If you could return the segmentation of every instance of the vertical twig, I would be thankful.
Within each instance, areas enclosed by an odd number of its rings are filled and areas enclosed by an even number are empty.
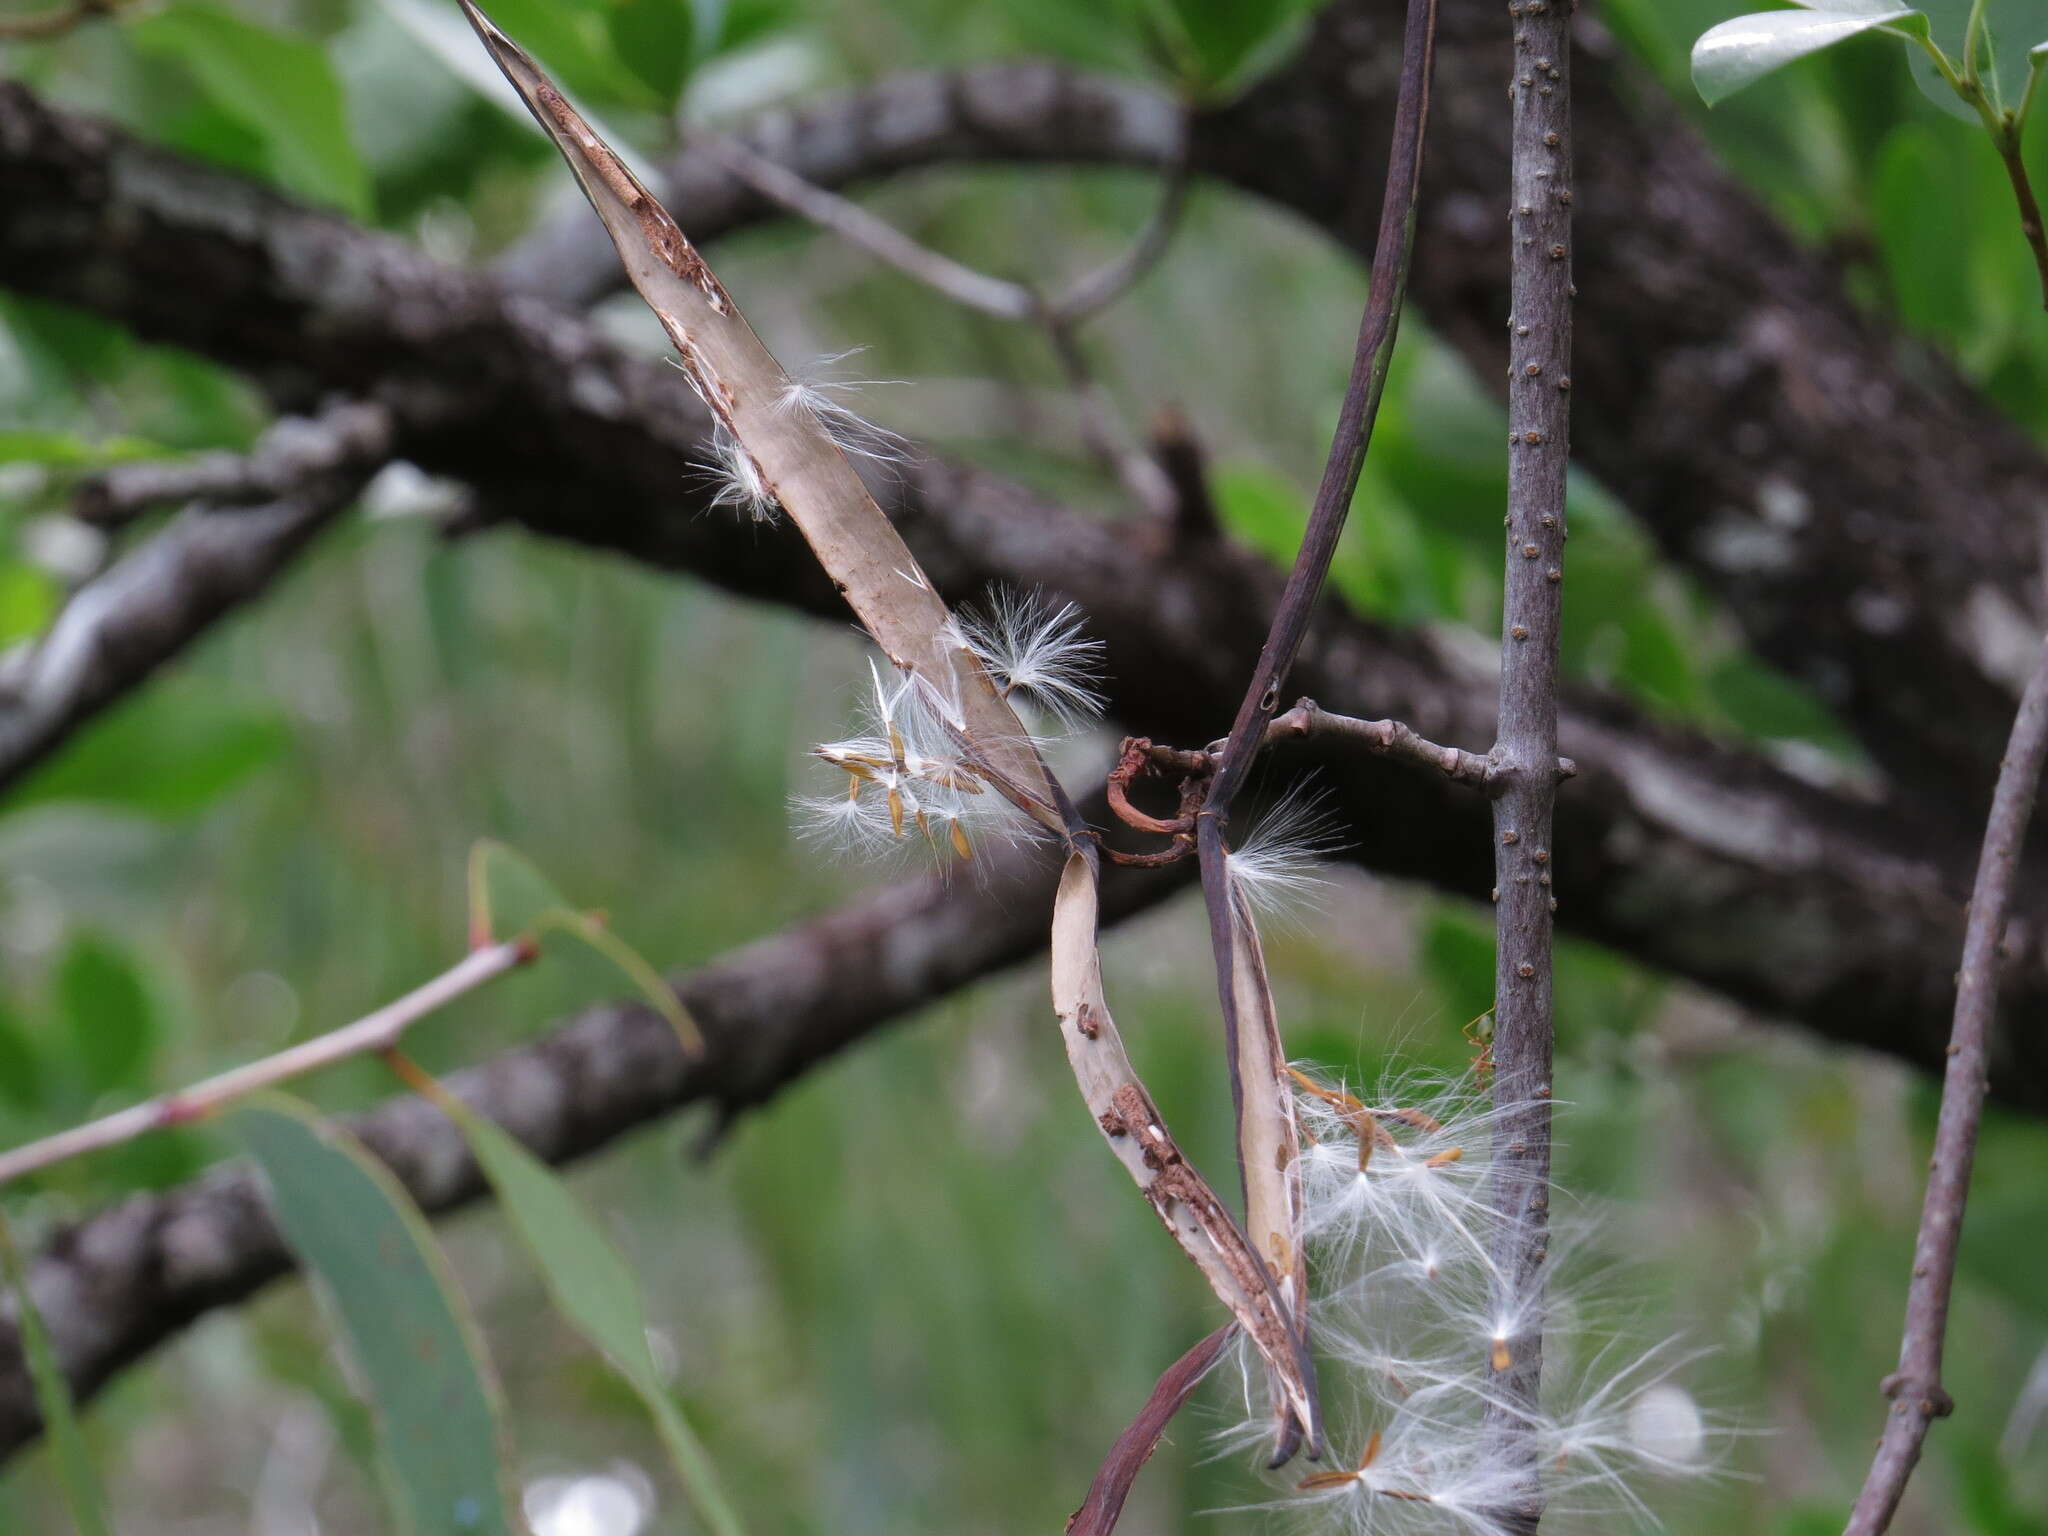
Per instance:
[[[1492,1253],[1501,1318],[1513,1318],[1513,1331],[1494,1351],[1498,1395],[1485,1414],[1488,1449],[1516,1490],[1502,1518],[1511,1529],[1534,1532],[1544,1507],[1533,1417],[1540,1387],[1551,1121],[1553,908],[1551,829],[1557,777],[1557,678],[1567,479],[1572,287],[1569,74],[1571,0],[1529,0],[1508,6],[1512,30],[1510,454],[1500,699],[1495,749],[1496,918],[1495,1101],[1501,1112],[1496,1135]]]
[[[1934,1150],[1915,1248],[1899,1367],[1882,1385],[1893,1406],[1844,1536],[1879,1536],[1889,1527],[1933,1420],[1953,1410],[1941,1378],[1945,1334],[1961,1231],[1986,1088],[1990,1026],[1995,1012],[2001,944],[2020,858],[2048,746],[2048,641],[2044,643],[2020,704],[1995,788],[1971,898]]]
[[[1232,892],[1225,835],[1231,806],[1259,749],[1324,582],[1356,489],[1394,350],[1411,257],[1434,58],[1436,0],[1409,0],[1393,134],[1368,294],[1348,386],[1301,545],[1197,820],[1197,839],[1237,1125],[1238,1162],[1249,1224],[1258,1210],[1285,1211],[1292,1202],[1285,1189],[1255,1189],[1255,1184],[1285,1184],[1295,1176],[1260,1143],[1259,1127],[1268,1116],[1247,1113],[1247,1095],[1290,1094],[1278,1078],[1284,1059],[1268,1002],[1250,1019],[1241,1001],[1255,991],[1239,973],[1240,959],[1257,946],[1249,916]],[[1254,1230],[1248,1232],[1256,1251],[1287,1268],[1298,1268],[1297,1234]],[[1284,1464],[1306,1437],[1312,1454],[1319,1451],[1313,1424],[1289,1421],[1283,1409],[1272,1465]],[[1293,1325],[1306,1353],[1306,1301],[1295,1286]]]
[[[1434,58],[1437,0],[1409,0],[1392,143],[1371,270],[1371,282],[1349,380],[1327,460],[1298,553],[1208,794],[1205,813],[1222,824],[1259,748],[1326,577],[1357,486],[1394,349],[1409,270]]]

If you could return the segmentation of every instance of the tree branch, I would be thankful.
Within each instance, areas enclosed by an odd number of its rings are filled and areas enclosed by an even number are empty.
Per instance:
[[[1643,520],[1666,552],[1722,597],[1759,651],[1814,688],[1900,781],[1949,806],[1980,804],[1989,790],[2038,634],[2036,507],[2048,460],[1950,365],[1861,312],[1837,273],[1726,171],[1655,86],[1622,61],[1597,25],[1580,27],[1575,110],[1582,130],[1574,209],[1579,226],[1580,459]],[[934,165],[1025,160],[1162,167],[1172,160],[1172,106],[1139,88],[1039,66],[1005,65],[896,80],[762,122],[747,141],[816,185],[837,188]],[[1372,244],[1378,202],[1358,169],[1385,159],[1401,0],[1335,0],[1296,61],[1233,105],[1195,119],[1191,169],[1292,209],[1363,256]],[[1438,49],[1438,120],[1422,193],[1413,299],[1491,388],[1505,374],[1500,322],[1511,302],[1497,250],[1508,144],[1495,93],[1505,53],[1494,3],[1443,0]],[[528,239],[505,266],[509,276],[562,302],[583,303],[612,285],[604,251],[558,227]],[[701,156],[683,155],[668,170],[700,239],[760,219],[761,199]],[[1941,537],[1930,535],[1926,508],[1941,508]]]
[[[1490,762],[1504,783],[1493,804],[1496,942],[1492,1091],[1497,1114],[1490,1199],[1494,1220],[1489,1242],[1497,1315],[1518,1320],[1494,1360],[1496,1378],[1483,1421],[1488,1448],[1515,1490],[1503,1527],[1534,1536],[1545,1508],[1537,1422],[1543,1355],[1554,1051],[1553,950],[1559,703],[1558,679],[1568,474],[1572,348],[1572,133],[1569,66],[1574,0],[1528,0],[1508,7],[1511,52],[1509,469],[1498,727]]]
[[[691,487],[709,423],[666,366],[624,358],[586,324],[383,238],[49,108],[12,84],[0,86],[0,202],[37,209],[37,218],[0,222],[0,281],[82,303],[159,339],[198,347],[267,379],[286,400],[310,393],[308,382],[369,392],[392,413],[395,449],[427,470],[470,481],[489,511],[545,533],[697,575],[732,591],[839,618],[840,601],[794,535],[704,516]],[[1590,768],[1560,810],[1558,835],[1584,851],[1556,880],[1569,930],[1772,1013],[1930,1065],[1941,1061],[1971,851],[1940,806],[1920,797],[1828,793],[1747,755],[1651,724],[1609,700],[1575,695],[1560,726],[1563,749]],[[990,581],[1044,588],[1080,603],[1107,649],[1113,709],[1129,731],[1167,741],[1206,741],[1237,695],[1278,593],[1265,563],[1214,538],[1142,540],[1042,502],[990,476],[932,459],[896,467],[876,491],[924,568],[949,598],[973,597]],[[1389,632],[1325,608],[1296,663],[1295,684],[1349,712],[1397,717],[1435,741],[1488,739],[1494,728],[1494,682],[1433,638]],[[1347,759],[1329,774],[1359,846],[1378,870],[1484,900],[1492,885],[1481,804],[1387,764]],[[2048,1001],[2041,897],[2027,899],[2005,1016],[2024,1018]],[[2034,1032],[2008,1032],[1996,1082],[2014,1103],[2048,1108],[2048,1045]]]
[[[484,984],[534,958],[536,950],[526,941],[512,940],[477,948],[438,976],[358,1020],[184,1088],[0,1153],[0,1186],[63,1161],[127,1143],[156,1130],[188,1124],[241,1097],[363,1054],[395,1050],[411,1025]]]
[[[0,789],[16,781],[67,739],[78,726],[142,683],[225,614],[261,593],[311,539],[350,504],[388,451],[388,423],[378,407],[348,405],[334,408],[313,423],[282,421],[266,436],[258,461],[294,460],[282,495],[259,506],[227,511],[196,505],[73,594],[45,634],[0,658]],[[122,482],[121,505],[137,506],[167,489],[173,497],[223,466],[137,465]],[[318,451],[293,456],[277,446],[286,440]]]
[[[1916,1240],[1899,1368],[1882,1386],[1893,1405],[1878,1448],[1844,1536],[1881,1536],[1890,1526],[1933,1419],[1949,1415],[1954,1405],[1941,1380],[1946,1326],[1986,1087],[2004,938],[2026,834],[2048,749],[2048,641],[2044,645],[2021,703],[1988,815],[1963,946],[1948,1059],[1923,1211]]]
[[[272,502],[294,496],[335,474],[364,478],[388,458],[391,432],[387,413],[373,406],[338,400],[308,418],[285,416],[268,428],[250,453],[208,452],[181,459],[136,462],[114,466],[84,480],[73,496],[72,514],[82,521],[103,528],[121,528],[159,506],[201,500],[215,509]]]

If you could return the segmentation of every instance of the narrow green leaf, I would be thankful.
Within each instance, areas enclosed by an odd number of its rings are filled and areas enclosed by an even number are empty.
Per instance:
[[[468,870],[471,945],[478,946],[520,938],[535,938],[552,915],[573,911],[568,901],[531,860],[501,841],[483,839],[472,846]]]
[[[78,1536],[111,1536],[101,1486],[75,1414],[68,1382],[56,1359],[45,1325],[32,1300],[23,1264],[4,1216],[0,1216],[0,1268],[17,1304],[17,1323],[23,1351],[58,1475]]]
[[[162,445],[141,437],[117,435],[92,440],[70,432],[26,430],[0,430],[0,463],[31,462],[62,469],[89,468],[162,456],[168,452]]]
[[[181,59],[222,111],[261,137],[266,158],[279,181],[298,192],[337,205],[360,219],[370,214],[370,181],[348,130],[341,89],[322,46],[260,26],[231,10],[199,0],[188,0],[133,22],[128,30],[140,47]]]
[[[469,867],[470,939],[474,947],[514,939],[536,940],[550,930],[570,933],[625,974],[651,1005],[671,1023],[687,1052],[702,1049],[702,1032],[659,972],[597,915],[574,908],[529,859],[503,843],[483,839],[473,846]]]
[[[595,1221],[554,1172],[496,1124],[474,1113],[417,1069],[402,1069],[408,1080],[430,1098],[461,1130],[513,1227],[535,1261],[554,1304],[563,1317],[609,1360],[649,1407],[683,1485],[709,1528],[720,1536],[742,1536],[743,1527],[719,1483],[707,1454],[665,1388],[648,1342],[643,1299],[632,1270]]]
[[[104,936],[85,932],[72,940],[58,964],[54,1000],[88,1091],[96,1095],[118,1087],[143,1087],[157,1036],[155,1011],[136,964],[123,948]]]
[[[1692,77],[1698,92],[1710,106],[1778,68],[1854,36],[1885,26],[1926,25],[1918,10],[1893,6],[1884,8],[1807,10],[1758,13],[1733,19],[1709,29],[1693,46]]]
[[[229,1122],[246,1144],[269,1184],[272,1214],[290,1247],[315,1275],[368,1388],[414,1536],[512,1536],[518,1529],[508,1512],[498,1403],[480,1340],[424,1219],[390,1174],[353,1138],[296,1100],[269,1094],[236,1111]]]

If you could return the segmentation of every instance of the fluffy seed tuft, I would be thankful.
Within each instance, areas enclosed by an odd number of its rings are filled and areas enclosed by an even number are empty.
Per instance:
[[[992,587],[980,608],[964,609],[955,617],[958,640],[976,655],[1006,697],[1023,700],[1070,732],[1093,722],[1105,706],[1097,684],[1103,645],[1085,635],[1083,613],[1074,603],[1056,603],[1039,592]]]
[[[775,401],[778,412],[787,415],[809,415],[817,425],[846,455],[882,463],[904,463],[910,456],[910,443],[901,435],[866,420],[839,397],[856,391],[871,381],[836,381],[824,377],[824,370],[854,353],[850,351],[821,358],[801,373],[793,374]]]
[[[1241,845],[1229,852],[1227,862],[1230,874],[1254,909],[1266,916],[1285,919],[1309,903],[1330,884],[1318,866],[1345,847],[1324,791],[1295,787],[1264,814]]]
[[[712,462],[700,466],[706,473],[713,487],[709,502],[712,507],[724,507],[743,512],[757,522],[774,521],[781,509],[754,455],[721,423],[714,431],[711,443]]]
[[[1669,1342],[1633,1351],[1614,1332],[1615,1305],[1589,1301],[1582,1272],[1599,1280],[1613,1265],[1585,1258],[1585,1236],[1570,1216],[1554,1222],[1543,1322],[1546,1360],[1545,1403],[1534,1416],[1510,1404],[1498,1384],[1519,1343],[1539,1321],[1537,1297],[1517,1297],[1489,1258],[1493,1181],[1505,1172],[1491,1150],[1504,1111],[1488,1104],[1472,1078],[1401,1077],[1358,1091],[1301,1068],[1294,1069],[1309,1260],[1317,1282],[1310,1318],[1333,1453],[1325,1466],[1291,1474],[1269,1509],[1293,1525],[1365,1536],[1509,1536],[1522,1489],[1489,1448],[1487,1414],[1507,1410],[1527,1417],[1539,1451],[1547,1509],[1562,1529],[1641,1531],[1657,1524],[1638,1490],[1644,1478],[1694,1476],[1710,1470],[1717,1432],[1675,1377],[1693,1358]],[[1245,1413],[1224,1436],[1227,1444],[1265,1450],[1272,1426],[1262,1365],[1244,1354]]]
[[[921,843],[941,857],[970,859],[977,844],[990,836],[1008,838],[1027,834],[1032,824],[984,779],[962,751],[946,722],[951,712],[911,675],[890,682],[871,660],[871,684],[855,736],[813,747],[813,755],[847,775],[844,794],[799,798],[793,803],[800,833],[843,852],[862,855],[889,854]]]

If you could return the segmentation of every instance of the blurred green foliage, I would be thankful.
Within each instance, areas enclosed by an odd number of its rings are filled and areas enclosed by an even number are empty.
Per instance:
[[[404,495],[380,493],[250,612],[87,732],[0,807],[0,1124],[19,1141],[343,1022],[443,968],[464,943],[464,855],[484,836],[515,845],[658,964],[687,965],[781,927],[878,877],[826,866],[787,835],[785,804],[855,690],[860,659],[850,636],[593,555],[497,533],[447,543]],[[1158,1370],[1214,1323],[1204,1292],[1103,1157],[1048,1031],[1038,976],[977,986],[805,1081],[742,1123],[709,1162],[679,1161],[674,1134],[646,1134],[567,1180],[642,1280],[656,1362],[756,1530],[860,1533],[1055,1529]],[[1835,1531],[1883,1407],[1934,1093],[1893,1065],[1755,1026],[1596,950],[1568,945],[1560,959],[1562,1176],[1611,1218],[1635,1308],[1692,1329],[1736,1478],[1650,1495],[1678,1533]],[[180,0],[5,56],[37,88],[466,260],[483,260],[568,200],[559,167],[525,120],[460,69],[461,23],[440,0]],[[1685,80],[1691,39],[1741,6],[1716,0],[1607,0],[1605,22],[1802,237],[1837,261],[1858,298],[1976,379],[2029,431],[2048,432],[2048,328],[1980,132],[1931,106],[1883,39],[1846,43],[1705,115]],[[854,0],[830,8],[785,0],[507,0],[496,12],[624,143],[648,154],[675,142],[675,110],[715,122],[906,67],[1045,52],[1217,100],[1276,63],[1308,19],[1302,0]],[[1177,401],[1210,445],[1231,530],[1277,557],[1291,552],[1341,392],[1364,279],[1350,259],[1275,211],[1199,187],[1172,253],[1084,343],[1128,419]],[[227,1532],[299,1511],[325,1531],[380,1531],[378,1440],[298,1286],[195,1331],[117,1384],[87,1420],[121,1528]],[[863,408],[885,424],[1119,518],[1043,346],[786,223],[732,238],[712,254],[770,342],[792,360],[862,345]],[[107,461],[248,444],[265,412],[243,381],[68,310],[0,297],[0,644],[36,633],[71,586],[116,553],[60,518],[79,474]],[[1911,1532],[2036,1533],[2048,1508],[2048,1427],[2023,1428],[2030,1368],[2048,1346],[2048,1130],[1995,1115],[1987,1127],[1949,1360],[1959,1413],[1936,1432]],[[1349,602],[1386,620],[1486,635],[1497,625],[1502,413],[1451,354],[1410,321],[1335,579]],[[1733,626],[1592,482],[1577,483],[1566,659],[1574,674],[1702,727],[1852,764],[1856,748],[1813,700],[1748,653]],[[1492,950],[1484,914],[1346,874],[1324,907],[1269,945],[1291,1048],[1365,1078],[1394,1060],[1455,1073],[1473,1054],[1462,1027],[1489,1005]],[[523,1484],[601,1477],[636,1491],[650,1532],[693,1529],[641,1404],[558,1318],[494,1212],[442,1232],[503,1377]],[[1158,193],[1133,173],[962,169],[873,189],[871,206],[920,238],[996,272],[1080,272],[1123,246]],[[1230,1156],[1199,916],[1176,907],[1112,937],[1109,980],[1147,1080],[1202,1164]],[[420,1027],[412,1048],[437,1073],[527,1038],[620,981],[559,943],[546,961]],[[1138,1484],[1126,1531],[1254,1530],[1252,1479],[1202,1440],[1232,1409],[1212,1394]],[[213,1131],[185,1131],[51,1171],[9,1208],[27,1236],[126,1192],[183,1178],[228,1148]],[[60,1496],[41,1452],[0,1480],[0,1528],[58,1529]],[[391,1092],[382,1067],[358,1062],[305,1085],[326,1110]],[[661,340],[633,305],[605,317],[651,351]]]

